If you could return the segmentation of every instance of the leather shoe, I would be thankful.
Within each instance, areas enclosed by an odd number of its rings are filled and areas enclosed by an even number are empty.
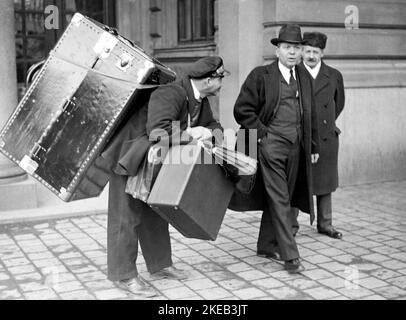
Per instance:
[[[292,274],[299,273],[305,270],[304,266],[303,266],[298,258],[294,259],[286,261],[285,262],[284,266],[288,273]]]
[[[165,268],[151,274],[151,278],[155,280],[160,279],[169,279],[180,280],[184,280],[188,278],[188,273],[184,270],[179,269],[174,267],[175,266],[171,266],[166,268]]]
[[[268,259],[279,261],[281,261],[281,257],[280,257],[279,253],[275,252],[260,250],[257,251],[257,256],[262,257]]]
[[[125,280],[117,281],[117,286],[122,289],[127,291],[135,295],[145,298],[156,296],[159,294],[152,287],[148,285],[139,277],[135,277],[130,279]]]
[[[343,238],[342,237],[342,233],[336,230],[332,227],[331,229],[318,229],[318,233],[326,235],[332,238],[339,239]]]

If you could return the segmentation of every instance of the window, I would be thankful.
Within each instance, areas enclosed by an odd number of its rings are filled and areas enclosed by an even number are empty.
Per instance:
[[[214,0],[178,0],[178,38],[179,42],[196,42],[213,40],[214,36]]]
[[[14,0],[15,17],[16,43],[17,77],[18,83],[24,83],[29,67],[39,61],[45,59],[49,52],[54,46],[70,21],[75,12],[79,12],[83,14],[110,26],[115,26],[115,0],[109,0],[95,1],[91,0]],[[45,8],[50,5],[54,5],[58,10],[59,16],[58,23],[58,28],[49,30],[45,28],[45,18],[46,20]]]

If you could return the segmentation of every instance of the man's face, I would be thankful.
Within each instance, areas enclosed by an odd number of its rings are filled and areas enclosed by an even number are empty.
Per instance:
[[[314,68],[321,60],[324,54],[323,55],[323,50],[317,47],[310,46],[306,45],[303,50],[303,59],[305,64],[311,68]]]
[[[288,68],[291,68],[299,63],[301,59],[302,49],[302,45],[298,44],[287,43],[284,42],[279,44],[277,50],[276,49],[276,54],[282,64]]]
[[[222,82],[222,78],[220,77],[209,77],[211,78],[207,78],[206,85],[205,92],[207,96],[215,96],[219,95],[221,88]]]

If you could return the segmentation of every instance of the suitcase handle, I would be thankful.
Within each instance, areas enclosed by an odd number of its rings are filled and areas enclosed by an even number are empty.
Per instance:
[[[104,30],[119,38],[121,38],[127,41],[134,47],[136,47],[135,43],[127,38],[123,36],[122,36],[118,33],[117,29],[111,27],[105,26],[104,25]]]

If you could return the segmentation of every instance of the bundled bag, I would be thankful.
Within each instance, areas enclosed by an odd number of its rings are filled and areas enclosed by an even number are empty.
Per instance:
[[[157,144],[150,147],[146,155],[135,176],[128,176],[125,192],[133,196],[133,198],[138,199],[144,202],[147,201],[153,185],[156,178],[162,165],[162,160],[165,156],[168,149],[161,146]]]
[[[222,166],[225,170],[230,179],[236,184],[236,188],[243,193],[250,193],[255,184],[255,180],[257,169],[257,160],[250,157],[241,152],[235,150],[231,150],[223,146],[213,146],[209,143],[205,142],[201,145],[214,156],[216,163]]]

